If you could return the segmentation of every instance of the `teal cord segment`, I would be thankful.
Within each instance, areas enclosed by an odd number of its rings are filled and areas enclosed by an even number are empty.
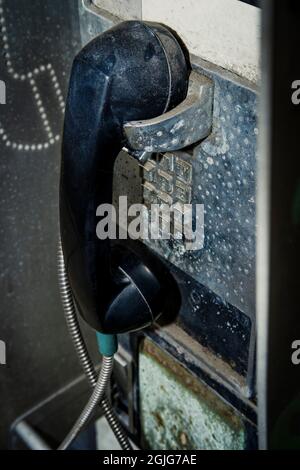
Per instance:
[[[101,334],[103,333],[96,332],[96,336],[99,350],[100,354],[104,356],[112,356],[116,353],[118,348],[118,344],[117,335]]]

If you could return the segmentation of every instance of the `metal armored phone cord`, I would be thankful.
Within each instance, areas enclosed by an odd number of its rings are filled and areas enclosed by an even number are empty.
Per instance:
[[[91,386],[95,388],[97,384],[97,378],[95,370],[82,335],[76,312],[71,289],[65,268],[64,258],[62,248],[61,241],[59,238],[58,249],[58,278],[63,308],[68,329],[76,352],[84,372]],[[120,445],[123,450],[132,450],[132,449],[127,436],[121,426],[109,402],[105,396],[100,400],[100,405],[109,424]]]
[[[58,450],[66,450],[84,428],[88,422],[90,418],[94,412],[97,405],[98,405],[106,391],[110,378],[112,370],[113,362],[113,356],[103,356],[100,374],[98,380],[91,396],[87,404],[83,410],[70,431],[66,437],[58,448]]]

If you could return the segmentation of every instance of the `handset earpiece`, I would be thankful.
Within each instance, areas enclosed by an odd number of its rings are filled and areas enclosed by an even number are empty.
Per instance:
[[[136,330],[152,323],[167,307],[169,296],[176,298],[176,285],[162,261],[147,248],[136,242],[133,247],[112,247],[109,239],[101,240],[96,235],[97,218],[96,213],[98,205],[112,203],[113,172],[115,160],[125,142],[123,127],[126,122],[153,118],[177,106],[186,97],[190,68],[184,48],[174,33],[164,26],[135,21],[121,23],[90,42],[74,59],[65,114],[60,187],[60,224],[62,244],[67,274],[79,312],[92,327],[103,333],[118,333]]]

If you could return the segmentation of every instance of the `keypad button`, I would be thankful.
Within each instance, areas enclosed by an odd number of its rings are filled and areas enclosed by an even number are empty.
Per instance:
[[[174,156],[171,154],[167,154],[169,153],[162,155],[161,159],[160,160],[160,168],[167,172],[172,173],[174,170]]]
[[[158,172],[158,180],[159,186],[162,190],[163,191],[170,194],[173,192],[173,179],[172,175],[169,174],[164,171],[160,170]]]
[[[177,181],[175,187],[175,199],[179,201],[187,204],[190,203],[191,197],[191,187],[187,186],[186,184],[182,183],[179,181]]]
[[[155,186],[154,186],[148,182],[145,182],[143,186],[143,194],[145,203],[150,204],[156,203],[157,199],[157,192]]]
[[[175,163],[175,172],[177,177],[183,181],[188,184],[190,184],[192,180],[192,166],[188,163],[181,159],[177,157]]]
[[[165,204],[172,205],[173,201],[172,197],[163,191],[158,191],[158,197],[160,201],[160,204]]]
[[[149,182],[155,182],[156,180],[155,175],[156,177],[156,165],[155,163],[151,161],[147,161],[144,166],[143,168],[144,170],[144,179]]]

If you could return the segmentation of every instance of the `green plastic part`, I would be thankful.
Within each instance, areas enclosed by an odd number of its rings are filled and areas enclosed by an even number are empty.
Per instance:
[[[117,351],[118,347],[118,343],[117,336],[115,335],[104,334],[97,332],[96,331],[96,336],[99,350],[100,354],[104,356],[113,356]]]

